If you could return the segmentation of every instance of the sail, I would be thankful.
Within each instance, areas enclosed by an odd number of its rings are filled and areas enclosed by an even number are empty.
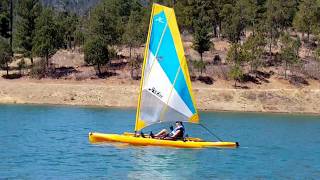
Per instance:
[[[188,68],[180,35],[173,9],[157,4],[153,4],[147,41],[144,58],[137,111],[135,130],[138,131],[147,126],[158,122],[181,121],[196,123],[199,121],[198,114],[195,105]]]

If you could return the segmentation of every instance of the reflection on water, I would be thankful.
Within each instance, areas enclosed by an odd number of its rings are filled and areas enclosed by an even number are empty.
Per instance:
[[[159,177],[166,178],[179,177],[183,174],[186,175],[190,175],[195,172],[197,164],[196,157],[198,150],[184,151],[183,153],[181,150],[174,148],[144,147],[146,148],[142,148],[138,151],[133,152],[132,156],[134,160],[133,163],[139,170],[129,171],[128,176],[129,179],[148,179],[151,177]],[[184,173],[180,173],[180,171],[184,171]]]
[[[226,141],[239,141],[241,145],[239,149],[184,149],[157,147],[150,147],[130,146],[123,144],[90,144],[88,140],[88,132],[93,131],[112,133],[132,132],[134,124],[135,110],[72,107],[0,105],[0,178],[25,179],[317,179],[320,175],[320,126],[319,116],[288,115],[248,113],[222,113],[210,112],[200,113],[202,122],[216,134]],[[198,126],[187,125],[186,129],[191,136],[202,136],[207,139],[215,140]],[[152,130],[156,131],[170,125],[157,126]],[[150,130],[146,129],[146,134]]]

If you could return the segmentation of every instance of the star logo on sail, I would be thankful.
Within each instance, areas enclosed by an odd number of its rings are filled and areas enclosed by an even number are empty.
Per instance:
[[[164,23],[164,18],[160,17],[158,17],[158,19],[157,17],[155,21],[160,23]]]

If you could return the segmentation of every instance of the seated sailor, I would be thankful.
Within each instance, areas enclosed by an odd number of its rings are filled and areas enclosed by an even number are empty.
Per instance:
[[[183,138],[185,130],[185,129],[182,122],[180,121],[176,121],[175,126],[177,126],[173,129],[171,126],[171,131],[170,133],[165,129],[162,130],[158,133],[154,135],[151,135],[152,138],[163,139],[171,140],[175,140],[181,138]]]

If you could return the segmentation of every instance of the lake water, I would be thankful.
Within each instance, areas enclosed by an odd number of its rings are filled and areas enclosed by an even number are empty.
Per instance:
[[[201,112],[202,123],[224,140],[231,141],[239,141],[240,147],[236,149],[184,149],[153,147],[140,147],[120,145],[93,145],[88,142],[88,131],[94,131],[112,133],[120,133],[133,130],[135,115],[135,109],[109,109],[97,108],[15,105],[0,105],[0,178],[25,179],[171,179],[316,179],[320,178],[320,116],[249,113],[212,112]],[[188,135],[199,136],[213,140],[215,139],[196,125],[187,125]],[[155,130],[163,127],[156,127],[151,128]]]

